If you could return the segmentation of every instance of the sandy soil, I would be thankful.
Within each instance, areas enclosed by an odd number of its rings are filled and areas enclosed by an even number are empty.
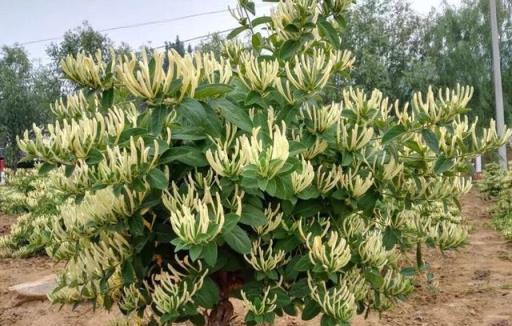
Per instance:
[[[425,281],[418,283],[416,292],[405,302],[380,316],[371,313],[367,321],[358,316],[352,323],[357,326],[396,325],[447,325],[460,326],[469,325],[512,326],[512,244],[505,242],[502,237],[489,227],[489,217],[486,211],[487,204],[474,191],[463,199],[464,212],[469,218],[473,226],[469,244],[456,252],[450,252],[443,255],[438,252],[427,252],[425,256],[435,276],[433,287]],[[93,313],[90,306],[81,306],[74,310],[67,306],[60,309],[44,301],[20,301],[7,291],[7,287],[23,282],[34,281],[53,272],[59,268],[43,256],[22,260],[0,259],[0,325],[60,325],[64,326],[79,325],[108,325],[110,321],[116,319],[119,314],[100,311]],[[306,323],[286,316],[275,323],[279,326],[310,326],[319,325],[318,319]],[[8,231],[8,225],[14,221],[13,217],[0,216],[0,234]],[[235,303],[236,308],[239,312],[240,304]],[[236,325],[241,325],[237,317]]]

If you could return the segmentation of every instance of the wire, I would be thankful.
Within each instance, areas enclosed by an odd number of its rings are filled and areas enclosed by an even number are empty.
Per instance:
[[[180,42],[184,42],[183,43],[197,40],[209,37],[213,35],[214,34],[222,34],[230,32],[236,28],[231,28],[229,29],[223,30],[210,33],[199,36],[198,36],[183,40],[180,40]],[[155,47],[155,49],[163,48],[167,45],[163,45]]]
[[[106,32],[124,29],[136,28],[139,27],[153,25],[168,23],[192,18],[197,17],[205,16],[229,12],[229,9],[224,9],[222,10],[218,10],[187,15],[166,19],[150,21],[133,24],[124,25],[107,28],[98,30],[98,32]],[[27,45],[41,43],[58,40],[64,38],[61,36],[57,37],[53,37],[35,40],[28,41],[19,43],[21,45]],[[184,41],[190,41],[206,37],[206,36],[194,38]],[[271,4],[266,5],[264,4],[258,7],[261,8],[271,6]],[[222,34],[228,30],[217,32]]]

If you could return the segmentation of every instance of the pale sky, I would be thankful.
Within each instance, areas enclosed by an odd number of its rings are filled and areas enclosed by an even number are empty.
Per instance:
[[[97,30],[112,28],[112,27],[170,19],[183,16],[226,9],[228,5],[234,6],[236,0],[79,0],[0,0],[0,46],[62,36],[64,32],[79,25],[86,20]],[[116,43],[123,41],[136,48],[144,44],[155,46],[163,45],[164,41],[173,41],[177,34],[183,40],[230,28],[236,27],[236,22],[226,10],[224,12],[159,24],[109,31],[105,33]],[[45,49],[52,41],[24,45],[32,59],[47,60]],[[439,7],[444,0],[410,0],[415,10],[422,14],[427,14],[432,7]],[[258,12],[267,12],[271,4],[256,0]],[[451,5],[457,5],[462,0],[446,0]]]

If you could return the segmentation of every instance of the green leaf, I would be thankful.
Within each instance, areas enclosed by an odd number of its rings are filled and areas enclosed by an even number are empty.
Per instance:
[[[139,236],[144,234],[144,227],[143,218],[140,214],[136,214],[128,218],[128,225],[130,232],[133,236]]]
[[[382,138],[382,142],[383,144],[387,144],[389,142],[393,139],[406,132],[406,129],[401,125],[395,125],[386,131]]]
[[[206,84],[200,86],[196,88],[195,95],[196,96],[193,97],[202,99],[221,96],[225,94],[230,92],[233,88],[231,86],[224,84]]]
[[[251,22],[253,27],[263,24],[268,24],[272,23],[272,21],[271,17],[267,16],[260,16],[262,17],[258,17],[252,20],[252,22]]]
[[[370,269],[369,269],[364,272],[364,275],[367,281],[371,284],[374,289],[380,289],[384,282],[384,279],[381,274],[378,270]]]
[[[225,215],[225,221],[223,227],[223,232],[229,232],[233,227],[237,225],[241,217],[234,213],[230,213]]]
[[[123,284],[126,286],[131,284],[134,283],[136,277],[134,269],[131,261],[128,260],[123,263],[121,271],[122,273]]]
[[[252,132],[253,124],[250,118],[248,113],[245,109],[235,105],[230,101],[226,99],[220,99],[209,102],[213,108],[219,110],[223,117],[227,120],[235,125],[242,130],[248,132]]]
[[[418,270],[414,267],[406,267],[402,268],[400,273],[404,276],[409,277],[414,277],[416,275],[417,271]]]
[[[241,26],[234,29],[227,35],[227,38],[228,40],[233,38],[237,36],[239,34],[248,29],[250,27],[247,25],[243,25],[245,26]]]
[[[274,197],[281,199],[290,199],[293,195],[293,188],[291,183],[291,179],[289,175],[279,177],[274,177],[273,179],[269,180],[264,190],[269,194]]]
[[[244,204],[242,209],[241,220],[240,218],[240,223],[248,225],[255,227],[261,226],[266,224],[267,220],[264,213],[262,208],[257,207],[250,204]]]
[[[251,249],[251,241],[246,231],[241,228],[237,225],[228,232],[223,234],[222,237],[231,248],[237,252],[241,254],[246,254],[250,253]]]
[[[148,130],[143,128],[130,128],[122,131],[119,137],[118,143],[123,143],[127,141],[132,137],[135,139],[139,136],[143,136],[148,134]]]
[[[213,308],[220,300],[220,293],[219,289],[217,285],[209,276],[204,279],[203,285],[196,293],[193,298],[194,302],[204,308],[209,309]]]
[[[114,97],[114,88],[109,88],[111,89],[104,90],[102,94],[101,103],[102,107],[105,109],[107,109],[111,107],[113,103]]]
[[[206,133],[211,136],[216,137],[220,137],[223,126],[220,122],[219,118],[211,108],[194,99],[186,98],[180,105],[177,109],[177,111],[182,118],[190,123],[190,125],[201,129]]]
[[[335,326],[339,325],[339,324],[335,319],[328,315],[324,314],[321,319],[320,326]]]
[[[43,176],[46,175],[52,170],[56,168],[56,165],[48,163],[49,162],[44,162],[40,167],[38,171],[38,174]]]
[[[442,156],[439,156],[434,165],[434,172],[437,174],[441,174],[447,171],[454,165],[454,161],[452,159],[448,159],[445,155],[440,155]]]
[[[303,278],[296,282],[292,283],[292,285],[289,291],[289,295],[296,298],[303,298],[309,295],[310,291],[308,286],[308,282],[307,278]]]
[[[196,261],[202,254],[204,247],[200,246],[194,246],[189,249],[189,255],[192,261]]]
[[[340,47],[340,36],[339,34],[329,21],[328,21],[324,19],[319,19],[318,24],[319,30],[321,35],[325,36],[334,47],[334,48],[339,49]]]
[[[201,254],[202,257],[209,266],[215,266],[216,262],[217,262],[218,250],[216,242],[212,242],[203,247],[202,256]]]
[[[421,133],[422,133],[423,138],[428,147],[437,154],[439,154],[440,150],[438,140],[434,132],[428,129],[423,129]]]
[[[193,167],[203,167],[208,165],[208,161],[206,160],[205,156],[202,151],[195,147],[185,146],[181,146],[179,147],[173,147],[168,150],[162,155],[160,163],[169,163],[174,161],[178,161]]]
[[[254,34],[253,35],[251,39],[252,45],[255,49],[260,49],[262,45],[263,42],[261,34],[259,32]]]
[[[165,174],[159,169],[158,168],[154,168],[148,173],[148,177],[147,180],[151,186],[152,187],[160,190],[164,190],[168,188],[168,180]]]
[[[308,298],[305,303],[304,308],[302,312],[302,320],[306,320],[304,321],[310,320],[317,316],[321,311],[321,307],[314,301]]]
[[[156,136],[160,135],[163,125],[164,122],[166,118],[169,113],[169,109],[162,105],[153,108],[151,114],[151,133]]]
[[[297,40],[290,39],[283,43],[283,44],[279,50],[279,56],[282,60],[286,60],[289,59],[294,56],[297,51],[300,47],[301,46],[301,42]]]
[[[91,150],[90,150],[87,156],[86,163],[89,165],[93,165],[97,164],[103,160],[103,154],[98,150],[94,148]]]

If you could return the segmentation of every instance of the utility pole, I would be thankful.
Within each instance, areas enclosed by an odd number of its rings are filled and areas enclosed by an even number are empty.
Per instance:
[[[490,0],[490,11],[491,25],[492,43],[493,65],[496,111],[496,116],[497,132],[500,137],[503,135],[505,129],[504,122],[504,112],[502,88],[500,55],[499,44],[499,39],[497,17],[496,0]],[[507,169],[507,156],[506,145],[502,145],[498,150],[499,162],[503,169]]]

